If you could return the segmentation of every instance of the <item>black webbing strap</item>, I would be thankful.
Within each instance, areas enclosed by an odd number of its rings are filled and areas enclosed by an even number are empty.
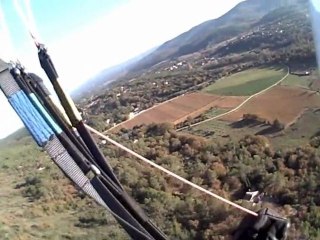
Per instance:
[[[109,190],[100,180],[98,177],[94,177],[91,181],[91,182],[94,187],[106,204],[111,210],[112,208],[114,212],[122,218],[125,219],[132,225],[148,236],[148,238],[141,238],[144,239],[154,239],[139,223],[127,210]],[[134,239],[140,239],[141,236],[137,236],[135,231],[133,231],[122,224],[120,223],[126,230],[130,236]]]
[[[78,131],[81,137],[94,157],[96,161],[103,170],[113,181],[116,185],[117,184],[121,189],[122,187],[119,181],[115,175],[109,163],[105,158],[103,154],[96,144],[93,138],[85,126],[78,111],[75,106],[72,100],[64,91],[58,81],[58,75],[52,62],[50,57],[47,52],[44,46],[40,44],[38,47],[38,55],[41,66],[45,71],[57,94],[59,99],[67,114],[72,124]]]

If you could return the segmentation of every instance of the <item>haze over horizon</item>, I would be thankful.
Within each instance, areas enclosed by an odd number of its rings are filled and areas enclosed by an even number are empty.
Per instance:
[[[243,0],[227,0],[215,6],[211,0],[187,1],[177,0],[173,1],[165,0],[161,1],[131,0],[112,1],[102,2],[98,0],[89,1],[81,0],[81,2],[74,0],[69,1],[55,0],[49,2],[22,0],[14,1],[1,1],[2,16],[6,24],[1,23],[0,28],[6,37],[1,43],[0,50],[4,54],[0,57],[7,61],[18,59],[26,66],[27,70],[34,72],[43,77],[48,87],[52,89],[39,65],[35,47],[32,42],[27,30],[20,18],[15,3],[26,13],[28,9],[32,9],[32,13],[36,27],[31,24],[32,28],[46,45],[58,71],[63,87],[70,92],[101,71],[109,67],[123,62],[163,43],[207,20],[218,18]],[[1,111],[6,116],[0,119],[0,139],[7,136],[22,126],[22,122],[11,108],[4,96],[0,94]],[[10,33],[6,35],[6,29]],[[32,18],[29,22],[33,23]]]

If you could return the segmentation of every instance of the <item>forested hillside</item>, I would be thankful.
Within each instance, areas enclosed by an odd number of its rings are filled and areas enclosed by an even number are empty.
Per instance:
[[[320,239],[320,131],[318,126],[319,112],[319,78],[316,71],[316,57],[307,0],[283,0],[279,1],[249,0],[241,3],[221,18],[206,22],[165,43],[159,48],[132,67],[131,71],[120,69],[121,77],[106,89],[99,87],[92,96],[79,100],[77,105],[86,123],[100,131],[106,131],[131,117],[172,98],[196,92],[223,101],[238,99],[235,107],[252,97],[258,104],[250,108],[259,113],[240,111],[240,119],[218,119],[198,128],[191,125],[235,109],[212,107],[194,119],[188,117],[186,121],[175,126],[171,123],[139,124],[131,128],[107,132],[108,136],[161,166],[223,197],[254,211],[268,206],[291,221],[288,239]],[[43,151],[39,149],[23,128],[0,142],[0,239],[129,239],[126,233],[110,214],[78,190],[62,173]],[[172,239],[189,240],[221,240],[232,239],[232,235],[245,214],[182,183],[149,166],[125,152],[94,135],[96,141],[113,168],[116,175],[125,189],[141,206],[152,221]],[[255,205],[245,200],[245,195],[248,190],[264,193],[262,201]],[[268,94],[273,91],[287,94],[286,104],[269,100]],[[278,113],[271,114],[275,108],[282,113],[289,109],[287,122],[281,122]],[[260,110],[271,110],[265,114],[270,120],[260,117]],[[291,111],[294,104],[297,112]],[[312,100],[314,105],[308,104]]]
[[[111,137],[118,140],[132,149],[162,166],[220,195],[235,201],[243,206],[256,210],[264,206],[272,207],[290,219],[292,223],[288,239],[316,239],[320,238],[318,221],[320,198],[316,191],[319,187],[319,169],[320,165],[319,150],[319,138],[314,138],[309,145],[276,152],[271,148],[267,139],[261,136],[245,136],[240,141],[223,145],[219,143],[190,135],[177,133],[167,124],[138,127],[131,131],[123,132]],[[9,202],[1,201],[3,206],[9,207],[15,212],[11,214],[5,210],[2,214],[0,231],[10,239],[18,239],[23,236],[27,239],[40,239],[57,236],[61,239],[90,239],[92,235],[97,239],[123,239],[124,233],[109,215],[90,200],[75,190],[70,183],[50,161],[36,148],[25,141],[22,141],[13,148],[1,150],[1,155],[7,158],[1,161],[1,177],[9,191],[2,196]],[[102,144],[102,149],[112,164],[118,177],[132,196],[140,203],[152,220],[168,234],[171,239],[221,239],[232,234],[244,214],[185,185],[162,174],[112,146]],[[262,206],[258,205],[254,207],[243,199],[245,192],[249,189],[265,192],[265,199]],[[28,207],[19,210],[21,203]],[[13,155],[14,149],[21,149]],[[63,223],[71,229],[62,227]],[[41,228],[41,233],[35,230]],[[32,218],[30,223],[25,222]]]
[[[292,69],[300,62],[300,69],[314,67],[316,63],[315,50],[311,24],[306,2],[298,6],[288,6],[275,9],[251,25],[251,29],[218,44],[213,44],[196,53],[173,59],[158,64],[147,70],[142,74],[130,74],[116,82],[111,89],[87,99],[82,100],[79,105],[90,124],[101,130],[106,130],[115,124],[127,120],[130,112],[139,112],[152,106],[157,103],[167,100],[185,93],[202,89],[218,79],[246,69],[273,65],[286,64]]]

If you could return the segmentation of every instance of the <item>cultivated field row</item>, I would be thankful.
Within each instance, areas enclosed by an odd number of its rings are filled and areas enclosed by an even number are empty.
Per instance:
[[[227,109],[231,109],[238,105],[246,99],[246,97],[230,96],[221,96],[203,93],[194,93],[186,94],[174,99],[158,105],[143,112],[132,119],[127,121],[120,124],[112,130],[118,130],[122,128],[131,128],[137,125],[155,123],[170,122],[174,124],[177,124],[184,121],[189,117],[193,118],[208,110],[213,107]]]

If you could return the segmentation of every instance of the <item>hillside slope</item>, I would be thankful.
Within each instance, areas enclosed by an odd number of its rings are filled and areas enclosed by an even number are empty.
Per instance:
[[[61,171],[35,143],[24,128],[0,141],[0,238],[4,240],[17,240],[21,239],[30,240],[55,239],[76,240],[95,239],[99,240],[108,239],[127,239],[126,233],[120,228],[115,220],[101,207],[76,189],[72,183],[63,175]]]
[[[209,45],[213,45],[225,40],[233,37],[251,28],[251,25],[255,23],[267,13],[281,6],[290,6],[290,5],[302,2],[297,0],[286,1],[282,0],[248,0],[240,3],[228,12],[219,18],[210,20],[192,28],[188,31],[165,43],[149,55],[144,58],[135,65],[132,70],[138,70],[150,67],[162,61],[167,60],[198,51],[199,51],[205,48]]]
[[[157,103],[162,102],[185,93],[202,89],[220,78],[243,70],[270,65],[288,65],[292,68],[292,64],[303,63],[300,67],[307,68],[315,66],[316,61],[312,30],[307,4],[304,0],[297,6],[293,5],[278,8],[269,12],[251,25],[250,29],[217,44],[211,44],[200,51],[178,57],[173,60],[168,59],[144,70],[139,73],[130,73],[115,83],[112,90],[107,90],[101,94],[94,95],[90,100],[80,104],[88,123],[103,131],[115,124],[126,120],[131,112],[139,112],[152,106]],[[248,14],[244,10],[243,15]]]

